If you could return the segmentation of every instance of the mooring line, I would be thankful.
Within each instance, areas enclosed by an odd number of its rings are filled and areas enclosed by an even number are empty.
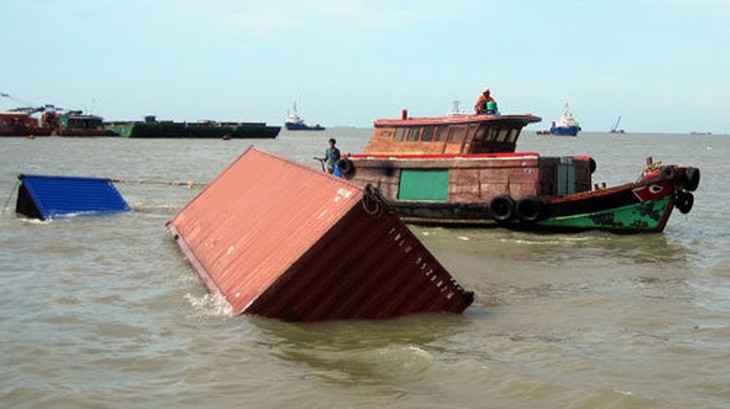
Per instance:
[[[196,186],[207,186],[207,183],[199,183],[192,180],[184,181],[168,181],[160,180],[140,179],[136,180],[122,179],[110,179],[113,183],[130,184],[153,184],[158,185],[181,186],[186,186],[190,189]]]
[[[20,183],[20,180],[16,180],[16,182],[9,194],[6,201],[4,206],[1,212],[0,213],[4,213],[6,211],[10,201],[15,191],[18,187]]]

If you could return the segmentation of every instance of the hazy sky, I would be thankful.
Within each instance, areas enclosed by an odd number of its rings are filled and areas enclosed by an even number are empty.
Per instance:
[[[0,98],[0,109],[14,108],[22,101],[91,111],[110,120],[139,119],[150,113],[164,119],[195,121],[201,119],[259,121],[280,125],[294,101],[307,123],[369,127],[376,118],[398,117],[402,108],[408,108],[412,117],[443,115],[457,99],[470,111],[482,87],[489,86],[503,113],[532,113],[544,119],[527,129],[544,128],[561,114],[566,100],[585,131],[607,131],[620,114],[622,128],[632,132],[699,132],[730,133],[730,109],[726,98],[730,93],[730,0],[533,0],[415,1],[379,0],[258,1],[238,0],[52,0],[0,0],[0,90],[17,99]]]

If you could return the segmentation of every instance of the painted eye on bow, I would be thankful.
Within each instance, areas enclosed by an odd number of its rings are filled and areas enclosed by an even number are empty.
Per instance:
[[[663,189],[663,187],[659,185],[654,184],[654,185],[649,186],[649,191],[654,194],[656,194],[660,193]]]

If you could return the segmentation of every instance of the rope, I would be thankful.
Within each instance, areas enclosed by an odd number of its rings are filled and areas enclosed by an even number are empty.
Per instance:
[[[364,191],[362,202],[363,208],[366,214],[372,218],[377,219],[381,217],[385,210],[386,206],[385,201],[376,188],[369,184],[365,186]]]
[[[17,180],[15,184],[9,194],[6,201],[4,206],[1,212],[0,213],[4,213],[7,209],[10,201],[15,191],[18,187],[20,183],[20,180]]]
[[[166,185],[173,186],[185,186],[191,189],[195,186],[206,186],[208,183],[197,183],[191,180],[185,181],[171,181],[157,180],[141,179],[137,180],[117,179],[110,179],[113,183],[142,184]]]

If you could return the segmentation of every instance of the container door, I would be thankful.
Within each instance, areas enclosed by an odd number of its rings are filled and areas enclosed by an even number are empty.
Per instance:
[[[448,169],[402,169],[400,175],[399,193],[398,196],[399,200],[410,201],[425,201],[446,202],[448,199],[448,193],[449,173]]]

